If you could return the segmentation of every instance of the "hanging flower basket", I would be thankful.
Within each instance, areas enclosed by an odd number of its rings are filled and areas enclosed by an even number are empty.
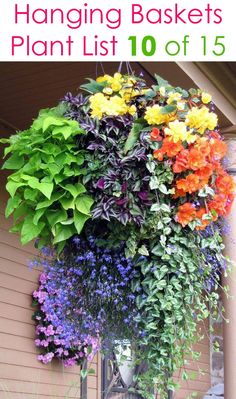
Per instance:
[[[13,214],[14,224],[12,231],[20,233],[23,245],[34,239],[42,255],[32,263],[44,267],[39,286],[33,295],[37,310],[34,315],[37,336],[36,344],[42,352],[38,358],[46,364],[56,357],[62,359],[66,366],[81,364],[86,358],[89,362],[98,350],[106,352],[118,340],[129,340],[135,347],[135,361],[139,364],[145,361],[146,371],[136,377],[137,392],[146,398],[153,398],[155,388],[164,399],[168,389],[176,389],[172,377],[175,371],[183,366],[187,355],[198,358],[191,345],[198,339],[197,325],[209,316],[209,308],[217,310],[218,289],[221,274],[227,267],[228,260],[223,255],[222,229],[224,217],[229,213],[234,196],[234,183],[221,164],[228,148],[219,133],[217,116],[210,95],[197,89],[185,90],[174,87],[156,75],[157,83],[150,88],[141,77],[116,73],[114,76],[104,75],[81,86],[87,95],[68,93],[56,108],[42,110],[29,129],[1,142],[7,143],[5,169],[14,170],[8,179],[7,188],[10,195],[6,210],[6,216]]]

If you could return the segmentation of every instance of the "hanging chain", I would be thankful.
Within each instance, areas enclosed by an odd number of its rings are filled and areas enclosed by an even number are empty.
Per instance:
[[[105,75],[105,70],[102,62],[96,62],[96,70],[95,75],[96,73],[96,78],[98,77],[99,65],[102,71],[102,74]]]
[[[132,69],[130,62],[120,62],[119,65],[118,69],[118,73],[122,73],[123,66],[124,63],[126,67],[126,71],[127,75],[134,75],[134,71]],[[100,68],[104,76],[105,74],[105,70],[102,62],[96,62],[96,68],[95,72],[96,78],[98,77],[99,69]]]
[[[130,62],[125,62],[126,66],[126,69],[127,75],[133,75],[133,70],[132,70]],[[120,62],[118,70],[119,74],[120,73],[122,72],[122,68],[124,63],[122,62]]]

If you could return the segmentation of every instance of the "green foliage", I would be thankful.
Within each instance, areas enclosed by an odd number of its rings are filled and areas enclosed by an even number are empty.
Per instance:
[[[62,249],[66,240],[76,233],[80,233],[85,223],[90,217],[90,210],[93,203],[92,199],[86,192],[86,188],[81,182],[85,172],[83,168],[84,158],[83,151],[79,150],[76,144],[76,136],[85,133],[76,121],[70,120],[61,115],[66,111],[60,106],[56,108],[42,110],[30,129],[11,136],[9,140],[2,140],[9,145],[5,150],[5,156],[9,156],[3,165],[4,169],[15,170],[8,178],[6,187],[11,197],[7,203],[6,212],[6,218],[13,214],[14,223],[12,232],[20,232],[22,245],[39,237],[39,247],[52,243],[59,244]]]
[[[168,114],[176,111],[177,109],[178,108],[174,105],[167,105],[163,107],[162,108],[161,113],[164,114]]]
[[[196,234],[191,233],[187,236],[185,232],[172,222],[169,217],[171,210],[164,204],[160,204],[159,209],[161,213],[159,221],[163,222],[162,227],[158,226],[158,220],[154,227],[149,218],[149,228],[133,232],[134,241],[140,245],[136,253],[138,276],[132,281],[132,289],[136,296],[136,303],[140,311],[140,317],[136,318],[143,336],[137,342],[136,358],[137,364],[144,362],[147,367],[147,372],[137,376],[139,394],[148,399],[153,399],[153,392],[147,392],[147,386],[155,387],[161,398],[166,399],[168,389],[176,390],[177,386],[172,377],[175,372],[183,368],[182,376],[183,380],[189,378],[184,369],[187,357],[197,360],[200,355],[192,349],[194,342],[201,340],[200,332],[198,332],[199,322],[203,322],[209,315],[209,305],[212,313],[217,313],[217,297],[215,292],[203,291],[206,279],[211,276],[211,264],[206,263],[206,260],[201,251],[202,240]],[[145,239],[148,231],[153,233],[150,240]],[[218,249],[215,245],[215,252],[222,256],[218,242]],[[218,235],[210,239],[212,247]],[[204,273],[198,271],[202,266]],[[168,234],[163,232],[169,227]],[[138,254],[142,254],[141,258]]]
[[[91,94],[93,94],[97,93],[102,92],[105,86],[106,88],[107,82],[105,81],[100,83],[90,78],[88,78],[89,83],[81,85],[80,88],[85,91]]]
[[[157,177],[156,184],[152,189],[156,197],[156,201],[147,212],[145,222],[139,229],[132,226],[126,226],[125,237],[123,228],[116,225],[109,238],[110,243],[114,243],[117,236],[126,241],[126,257],[132,256],[136,263],[138,273],[131,283],[131,288],[136,297],[136,304],[140,314],[137,318],[139,329],[142,334],[135,342],[136,348],[135,355],[137,364],[144,362],[148,371],[135,377],[138,384],[137,392],[146,399],[154,399],[152,388],[149,392],[147,387],[154,387],[162,399],[166,399],[168,388],[174,391],[179,387],[173,380],[174,373],[182,369],[182,379],[190,378],[185,370],[186,358],[197,360],[200,354],[193,350],[193,343],[202,339],[199,330],[199,324],[208,318],[210,306],[212,318],[218,316],[218,295],[215,291],[219,286],[219,277],[212,272],[212,261],[207,259],[203,252],[208,249],[222,264],[226,261],[222,254],[223,246],[222,239],[217,229],[212,235],[205,237],[185,229],[174,222],[173,210],[163,189],[162,185],[168,190],[173,178],[173,173],[168,166],[157,165],[150,157],[147,163],[147,167],[151,174]],[[215,278],[215,289],[206,290],[206,281]]]
[[[135,144],[138,140],[141,132],[143,128],[143,125],[140,123],[136,123],[138,122],[134,123],[132,128],[125,143],[124,148],[124,152],[125,154],[134,147]]]
[[[160,76],[156,74],[155,75],[154,74],[155,78],[157,81],[159,87],[163,87],[167,88],[171,87],[172,89],[172,87],[167,80],[164,79]]]

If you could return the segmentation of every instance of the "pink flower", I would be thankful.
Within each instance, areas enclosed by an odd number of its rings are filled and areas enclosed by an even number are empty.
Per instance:
[[[76,359],[74,358],[69,358],[71,359],[67,359],[63,361],[64,366],[67,368],[67,367],[71,367],[75,365],[76,363]]]
[[[45,336],[49,336],[54,335],[55,332],[53,327],[54,326],[50,325],[46,328],[45,334],[47,335]]]
[[[56,351],[56,352],[60,357],[63,353],[63,349],[62,348],[58,348]]]
[[[50,352],[44,355],[40,355],[37,357],[39,361],[40,361],[45,364],[48,364],[53,359],[54,355],[54,353]]]
[[[45,273],[41,273],[39,279],[40,283],[45,284],[47,280],[47,277]]]

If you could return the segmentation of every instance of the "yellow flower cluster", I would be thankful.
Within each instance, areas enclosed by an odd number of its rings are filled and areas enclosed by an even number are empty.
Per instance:
[[[189,143],[193,143],[196,139],[196,134],[193,133],[193,129],[200,134],[204,134],[207,129],[212,130],[215,128],[218,122],[216,114],[212,112],[204,105],[201,107],[196,106],[189,110],[184,121],[182,116],[178,121],[178,111],[186,112],[189,107],[188,100],[184,98],[182,94],[173,90],[169,91],[166,87],[160,87],[159,90],[160,95],[163,99],[164,104],[176,106],[176,112],[166,113],[166,108],[164,111],[164,106],[156,104],[152,106],[147,106],[145,111],[144,118],[149,125],[165,125],[165,132],[175,143],[180,140]],[[120,73],[115,73],[114,76],[106,74],[97,78],[97,82],[103,84],[102,92],[94,94],[90,98],[91,116],[101,119],[104,116],[115,116],[129,114],[134,115],[138,112],[132,100],[137,96],[144,95],[150,89],[144,88],[140,88],[135,77],[123,75]],[[211,95],[199,89],[196,93],[196,97],[201,99],[202,104],[208,104],[212,99]]]
[[[176,143],[179,141],[185,141],[189,144],[190,144],[196,141],[197,135],[191,133],[194,131],[192,129],[188,130],[186,124],[177,120],[174,121],[169,123],[168,128],[165,128],[165,134],[168,135],[173,142]]]
[[[107,82],[107,87],[109,87],[111,91],[111,95],[113,91],[114,92],[118,92],[120,91],[122,87],[122,82],[123,84],[124,80],[123,76],[119,73],[115,73],[113,77],[107,74],[106,74],[103,76],[98,77],[96,80],[99,83]]]
[[[113,77],[107,74],[96,79],[97,82],[100,83],[106,82],[107,84],[103,90],[103,94],[111,95],[115,93],[118,93],[121,97],[125,99],[125,101],[129,101],[134,97],[145,94],[145,92],[149,89],[140,89],[136,87],[135,88],[136,83],[136,79],[134,77],[128,76],[124,76],[119,73],[115,73]]]
[[[91,113],[91,117],[96,117],[100,119],[105,115],[110,116],[115,116],[127,114],[127,113],[133,115],[136,113],[136,107],[133,105],[130,106],[130,101],[135,97],[140,95],[145,94],[146,89],[140,89],[136,87],[135,88],[136,82],[135,78],[128,76],[124,76],[119,73],[115,73],[113,77],[107,74],[106,74],[97,78],[96,81],[99,83],[106,83],[102,93],[97,93],[90,97]]]
[[[176,118],[175,117],[173,114],[166,114],[162,113],[163,109],[164,108],[156,104],[155,105],[151,107],[147,107],[144,118],[148,123],[150,125],[159,125],[165,123],[167,123],[172,120]]]
[[[208,108],[204,106],[201,108],[193,107],[187,114],[185,124],[186,122],[186,125],[197,130],[200,134],[204,134],[204,133],[207,129],[212,130],[216,127],[218,123],[218,119],[216,114],[212,112],[210,112]]]
[[[132,115],[136,114],[136,108],[134,105],[130,106],[126,104],[125,100],[117,95],[111,97],[107,97],[102,93],[96,93],[96,94],[90,97],[91,112],[91,116],[100,119],[105,115],[109,116],[113,116],[124,115],[128,113]]]

